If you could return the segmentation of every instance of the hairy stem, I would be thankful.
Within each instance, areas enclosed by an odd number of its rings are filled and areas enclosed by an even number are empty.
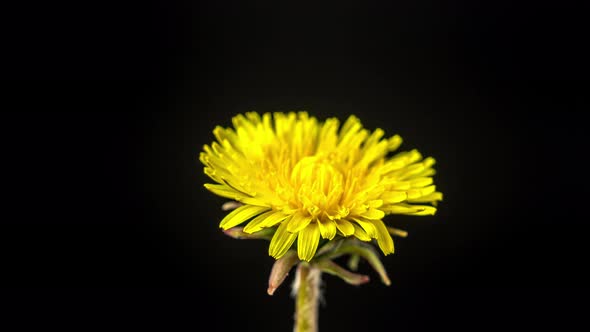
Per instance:
[[[320,294],[321,271],[318,269],[306,263],[300,263],[297,268],[295,282],[293,286],[296,297],[296,302],[295,325],[294,332],[318,332],[318,305]]]

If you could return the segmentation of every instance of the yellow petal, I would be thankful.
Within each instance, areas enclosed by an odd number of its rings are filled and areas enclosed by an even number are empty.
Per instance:
[[[229,198],[240,202],[245,204],[270,207],[270,205],[262,200],[249,196],[230,187],[226,185],[216,184],[204,184],[205,188],[214,193],[222,197]]]
[[[209,167],[206,166],[204,169],[204,173],[216,182],[221,183],[223,183],[223,178],[221,178],[218,174],[213,168]],[[204,162],[205,165],[208,165],[206,164],[208,163]]]
[[[359,119],[355,116],[354,115],[350,115],[341,127],[339,140],[342,141],[344,136],[349,135],[351,131],[354,133],[358,131],[362,126]]]
[[[376,231],[374,225],[370,221],[364,220],[360,218],[354,218],[352,219],[357,222],[366,233],[369,238],[375,238],[376,236]]]
[[[208,184],[204,184],[205,188],[219,196],[236,200],[239,198],[245,196],[241,193],[225,185],[217,184],[212,184],[206,183]]]
[[[422,196],[421,191],[420,189],[410,189],[412,190],[408,190],[407,193],[408,200],[415,199],[416,199]]]
[[[416,163],[418,164],[414,164],[410,165],[403,170],[401,176],[400,174],[400,178],[405,179],[411,178],[416,175],[421,173],[422,172],[426,169],[423,164],[424,163]]]
[[[361,214],[361,216],[367,219],[373,220],[382,219],[385,215],[385,213],[381,210],[373,208],[371,208],[365,212]]]
[[[349,236],[354,234],[355,230],[353,224],[347,220],[341,219],[336,221],[335,220],[337,229],[345,236]]]
[[[435,185],[431,185],[426,187],[408,190],[407,193],[408,197],[408,201],[410,201],[418,199],[421,197],[426,196],[431,194],[436,191],[436,187]]]
[[[300,213],[295,213],[289,221],[287,230],[292,233],[296,233],[298,232],[307,226],[308,226],[312,219],[312,217],[311,216],[307,216]]]
[[[393,205],[382,207],[382,211],[383,210],[388,213],[395,214],[407,214],[417,212],[417,208],[415,206],[407,204],[397,204]]]
[[[261,226],[265,228],[272,227],[284,220],[289,216],[281,212],[276,212],[275,214],[271,215],[263,221]]]
[[[387,191],[382,194],[381,197],[384,202],[385,203],[389,204],[398,203],[403,201],[407,199],[407,195],[405,191]]]
[[[409,190],[411,187],[411,185],[409,181],[395,181],[395,182],[391,184],[389,189],[391,190],[398,191],[402,191]]]
[[[374,208],[378,208],[382,206],[384,202],[382,199],[378,199],[376,200],[372,200],[368,202],[369,207]]]
[[[436,174],[436,170],[433,168],[429,168],[427,169],[426,169],[422,172],[418,174],[417,175],[417,176],[422,177],[431,177]]]
[[[379,172],[382,174],[386,174],[403,168],[406,164],[403,160],[391,160],[386,162],[380,167]]]
[[[364,144],[364,148],[365,150],[368,148],[373,146],[378,143],[385,133],[381,128],[377,128],[367,139]]]
[[[256,206],[250,205],[245,205],[238,208],[233,211],[226,216],[220,223],[220,227],[225,230],[236,226],[257,215],[269,209],[266,207]]]
[[[440,192],[434,192],[430,194],[420,197],[416,199],[408,200],[408,202],[413,203],[428,203],[442,200],[444,195]]]
[[[318,141],[317,151],[328,151],[332,149],[336,146],[338,137],[337,136],[337,132],[339,124],[339,120],[336,118],[330,118],[325,121],[320,130]]]
[[[272,227],[277,223],[285,219],[287,216],[280,212],[274,211],[271,210],[262,214],[258,216],[248,223],[243,230],[246,233],[251,234],[259,231],[266,227]]]
[[[430,177],[436,174],[436,170],[433,168],[427,168],[419,174],[416,174],[416,176],[421,177]]]
[[[395,214],[402,214],[422,216],[427,215],[434,215],[436,211],[436,207],[425,205],[415,205],[405,204],[401,203],[403,204],[399,204],[383,207],[387,212]]]
[[[412,164],[413,163],[421,160],[422,159],[422,155],[421,154],[417,149],[412,149],[414,150],[409,151],[407,157],[406,155],[408,164]]]
[[[423,188],[420,188],[420,192],[422,196],[426,196],[431,194],[436,191],[436,187],[435,185],[431,185]]]
[[[287,231],[287,222],[284,222],[279,225],[270,243],[269,248],[269,255],[277,259],[283,256],[290,248],[297,237],[297,234],[294,234]]]
[[[379,220],[373,220],[372,222],[375,227],[377,235],[377,241],[380,248],[385,255],[392,254],[394,251],[394,246],[393,241],[383,221]]]
[[[430,206],[426,206],[422,205],[417,208],[417,211],[412,213],[408,213],[408,215],[420,216],[435,215],[437,208]]]
[[[424,159],[422,163],[423,163],[425,168],[429,168],[435,164],[436,162],[435,158],[429,157],[425,159]]]
[[[319,229],[323,239],[324,238],[331,240],[335,237],[336,233],[336,224],[335,222],[331,220],[326,220],[328,221],[319,222]]]
[[[395,150],[401,145],[403,141],[400,135],[394,135],[394,136],[388,139],[388,148],[390,151],[394,151]]]
[[[411,187],[414,188],[419,188],[427,186],[433,183],[433,181],[432,177],[418,177],[410,180]]]
[[[354,236],[358,238],[358,239],[362,241],[369,242],[371,241],[371,238],[357,223],[353,224],[354,230]]]
[[[319,243],[320,231],[317,223],[313,222],[299,232],[297,242],[297,247],[298,255],[301,260],[310,261],[314,256],[316,252]]]

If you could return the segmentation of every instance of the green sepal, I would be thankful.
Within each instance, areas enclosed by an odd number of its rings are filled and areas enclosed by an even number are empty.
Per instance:
[[[328,259],[324,259],[317,261],[314,265],[319,268],[323,272],[336,276],[340,278],[349,284],[358,286],[366,283],[370,280],[369,276],[360,274],[354,273],[343,268],[332,261]]]
[[[267,293],[272,296],[277,288],[281,285],[288,275],[293,266],[297,264],[299,260],[297,252],[293,250],[289,250],[287,253],[280,258],[276,260],[273,266],[269,277]]]

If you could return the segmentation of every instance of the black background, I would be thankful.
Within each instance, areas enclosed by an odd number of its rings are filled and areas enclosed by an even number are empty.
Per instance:
[[[438,159],[436,183],[446,196],[435,218],[390,217],[391,223],[409,231],[410,237],[396,240],[396,254],[383,259],[394,284],[383,286],[365,264],[361,267],[374,281],[362,287],[350,287],[334,277],[325,276],[325,303],[320,314],[320,329],[327,331],[443,329],[474,330],[576,326],[582,323],[588,276],[586,269],[588,249],[586,150],[587,136],[582,111],[587,110],[585,34],[580,9],[567,3],[463,2],[414,1],[362,4],[344,1],[335,5],[295,2],[286,5],[242,3],[166,2],[24,5],[6,13],[13,18],[6,21],[5,104],[2,122],[5,205],[1,236],[3,317],[24,328],[32,324],[82,330],[94,327],[137,329],[155,326],[199,331],[206,324],[218,325],[219,330],[290,331],[293,305],[285,285],[271,298],[264,291],[273,259],[267,256],[267,242],[229,240],[218,228],[223,200],[207,192],[198,154],[212,139],[214,125],[230,125],[231,116],[244,111],[305,110],[318,117],[358,115],[367,128],[383,128],[388,134],[399,133],[405,140],[404,149],[415,148]]]

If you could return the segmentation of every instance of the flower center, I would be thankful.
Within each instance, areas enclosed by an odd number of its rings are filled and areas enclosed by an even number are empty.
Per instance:
[[[301,211],[321,220],[328,219],[333,220],[342,218],[348,215],[348,209],[340,205],[344,190],[344,175],[328,160],[319,156],[310,156],[301,159],[294,167],[291,174],[291,183],[295,190],[295,206]]]

